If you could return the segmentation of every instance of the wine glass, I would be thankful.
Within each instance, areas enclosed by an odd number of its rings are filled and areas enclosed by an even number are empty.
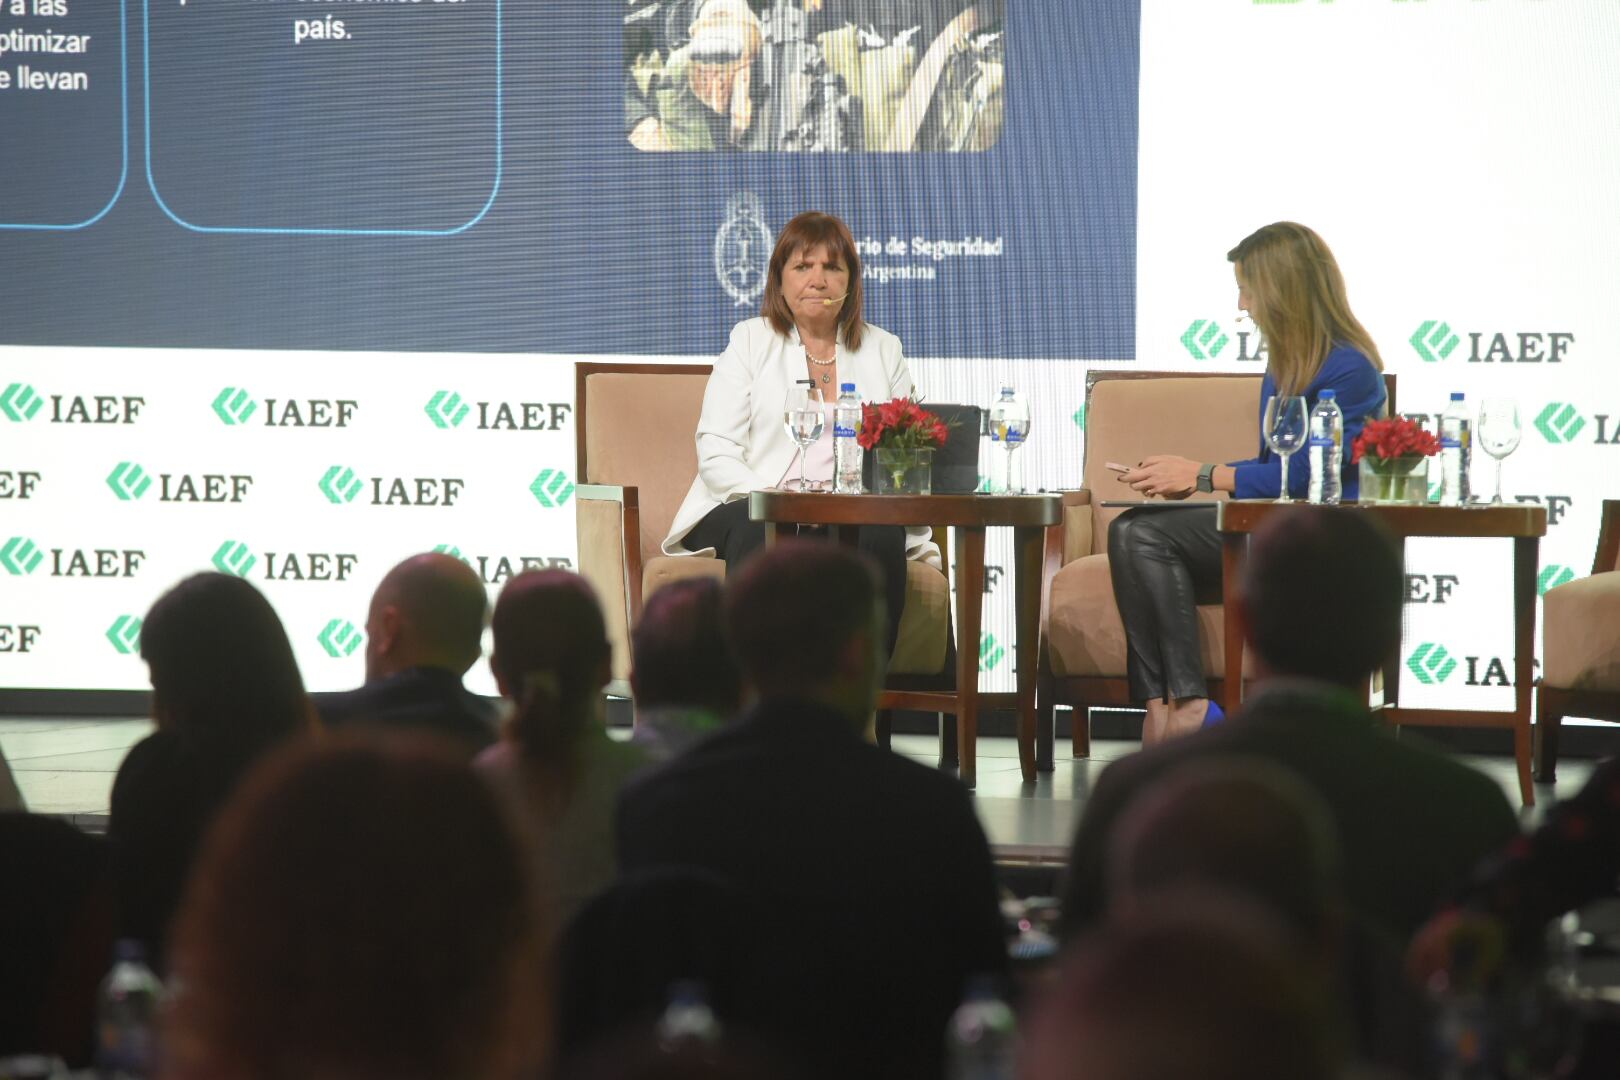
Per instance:
[[[811,383],[799,382],[790,387],[785,397],[784,408],[785,423],[789,437],[799,446],[799,476],[798,491],[807,491],[807,482],[805,476],[805,459],[808,448],[820,438],[825,424],[825,417],[819,403],[813,399]]]
[[[1020,414],[1016,411],[1010,411],[999,419],[1001,441],[1006,450],[1006,490],[1008,494],[1021,494],[1024,489],[1022,473],[1015,464],[1015,453],[1027,439],[1031,424],[1027,411]]]
[[[1289,458],[1305,441],[1308,423],[1305,397],[1277,394],[1267,400],[1263,422],[1263,428],[1268,446],[1281,458],[1281,479],[1279,503],[1288,503],[1293,501],[1288,492]]]
[[[1502,504],[1502,460],[1519,446],[1522,432],[1516,403],[1513,399],[1493,397],[1484,399],[1481,404],[1476,431],[1479,445],[1496,461],[1495,492],[1490,502],[1493,506]]]

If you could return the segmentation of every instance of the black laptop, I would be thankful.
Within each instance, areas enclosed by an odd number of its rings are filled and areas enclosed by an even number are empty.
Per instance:
[[[964,494],[976,491],[979,483],[979,457],[984,411],[980,406],[923,402],[923,407],[935,413],[947,426],[947,442],[935,452],[931,483],[933,492],[937,494]],[[874,490],[873,471],[875,455],[868,451],[863,457],[863,485],[868,492]]]

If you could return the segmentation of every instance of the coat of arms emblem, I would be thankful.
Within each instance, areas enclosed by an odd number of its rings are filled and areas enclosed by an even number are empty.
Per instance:
[[[739,192],[731,197],[726,206],[726,218],[717,233],[714,246],[714,267],[721,285],[739,307],[748,304],[762,295],[766,281],[772,237],[763,220],[762,200],[753,192]]]

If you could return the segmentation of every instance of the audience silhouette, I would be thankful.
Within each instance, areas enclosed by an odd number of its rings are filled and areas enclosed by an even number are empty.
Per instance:
[[[279,743],[312,731],[314,714],[284,628],[269,602],[248,581],[218,573],[203,573],[185,579],[156,600],[142,624],[139,650],[149,669],[156,731],[135,745],[119,767],[112,790],[108,832],[119,895],[123,935],[141,940],[155,966],[161,968],[167,929],[202,835],[252,763]]]

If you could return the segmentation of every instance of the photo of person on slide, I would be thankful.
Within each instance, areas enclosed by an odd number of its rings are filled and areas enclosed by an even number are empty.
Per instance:
[[[638,4],[624,19],[626,132],[630,144],[642,151],[806,151],[963,152],[988,150],[998,142],[1004,122],[1005,0],[668,0]]]

